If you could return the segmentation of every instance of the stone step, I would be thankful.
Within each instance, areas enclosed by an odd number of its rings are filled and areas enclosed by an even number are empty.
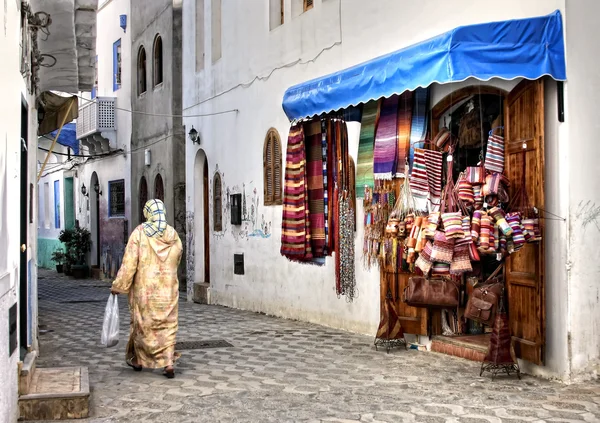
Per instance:
[[[33,373],[28,394],[19,396],[19,411],[21,420],[57,420],[86,418],[89,414],[89,401],[90,397],[88,367],[60,367],[58,368],[36,368]]]
[[[487,352],[490,337],[489,333],[484,335],[475,335],[455,336],[451,337],[445,336],[434,336],[432,340],[431,350],[435,352],[441,353],[479,362],[483,361]]]

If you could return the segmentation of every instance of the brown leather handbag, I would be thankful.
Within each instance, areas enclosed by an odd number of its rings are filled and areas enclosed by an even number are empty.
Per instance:
[[[464,313],[464,317],[490,327],[493,324],[498,307],[499,302],[504,292],[503,276],[496,276],[504,265],[500,265],[483,284],[475,286],[469,297]]]
[[[416,276],[409,278],[408,284],[404,291],[404,301],[407,305],[415,307],[440,308],[457,308],[459,304],[459,290],[457,285],[450,280],[441,278],[434,278],[428,279],[424,277]]]

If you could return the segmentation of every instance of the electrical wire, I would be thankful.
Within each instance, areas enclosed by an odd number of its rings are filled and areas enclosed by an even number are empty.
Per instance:
[[[339,31],[340,37],[339,41],[335,42],[331,45],[320,50],[318,54],[311,59],[304,61],[300,58],[294,61],[278,67],[273,68],[266,76],[256,76],[248,82],[244,83],[240,83],[224,91],[185,108],[182,110],[188,110],[231,92],[239,88],[248,88],[253,85],[257,81],[267,81],[276,71],[292,67],[298,65],[304,65],[316,62],[316,61],[323,53],[332,49],[337,46],[342,44],[343,40],[342,13],[342,0],[339,0]],[[182,116],[185,117],[197,117],[190,114],[190,116]]]
[[[233,109],[217,112],[201,114],[189,115],[181,115],[161,114],[145,112],[132,110],[120,107],[114,105],[115,110],[118,110],[134,114],[157,117],[185,118],[194,117],[204,117],[220,115],[231,113],[237,113],[240,111],[237,109]],[[80,95],[74,95],[77,97],[89,103],[98,103],[98,100],[88,99]]]

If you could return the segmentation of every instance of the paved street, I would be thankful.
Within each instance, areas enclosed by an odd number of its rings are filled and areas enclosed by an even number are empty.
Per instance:
[[[178,341],[223,340],[234,346],[182,351],[176,379],[168,380],[158,372],[134,372],[124,364],[124,348],[129,320],[125,297],[120,297],[121,332],[122,340],[117,347],[108,350],[98,344],[109,284],[96,280],[78,281],[57,277],[55,272],[41,271],[39,284],[41,356],[37,364],[42,367],[83,365],[89,367],[92,398],[90,422],[293,422],[490,422],[513,421],[543,422],[600,421],[600,382],[567,386],[526,376],[522,380],[501,378],[494,381],[479,377],[479,366],[475,363],[434,353],[398,350],[388,354],[374,349],[371,338],[313,325],[215,306],[180,303],[180,327]]]

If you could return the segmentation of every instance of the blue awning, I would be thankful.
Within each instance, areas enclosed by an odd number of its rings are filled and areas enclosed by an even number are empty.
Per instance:
[[[461,81],[470,78],[486,81],[492,78],[513,79],[518,78],[537,79],[547,74],[557,80],[566,80],[566,73],[562,16],[558,10],[547,16],[472,25],[459,27],[433,38],[338,72],[291,87],[286,91],[283,101],[284,110],[290,120],[317,115],[384,97],[421,87],[426,87],[435,82],[442,84]]]
[[[79,141],[76,137],[76,123],[66,123],[62,129],[59,137],[57,143],[67,147],[69,147],[73,150],[74,154],[79,154]],[[53,140],[59,130],[56,130],[47,135]]]

